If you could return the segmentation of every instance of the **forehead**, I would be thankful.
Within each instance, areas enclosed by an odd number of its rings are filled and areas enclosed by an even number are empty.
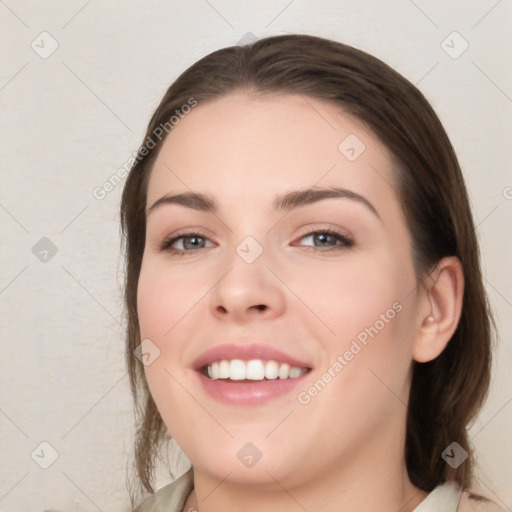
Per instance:
[[[193,191],[214,195],[221,203],[271,201],[276,193],[282,193],[291,189],[312,187],[316,185],[344,187],[380,200],[397,200],[393,187],[393,176],[389,152],[383,145],[362,123],[329,102],[299,95],[260,95],[237,93],[198,105],[177,124],[167,137],[155,162],[148,186],[148,204],[169,192]]]

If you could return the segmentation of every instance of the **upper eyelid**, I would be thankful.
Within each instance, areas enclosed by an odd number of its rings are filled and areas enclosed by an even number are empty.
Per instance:
[[[321,229],[317,230],[314,230],[306,233],[296,238],[292,245],[300,245],[296,243],[303,239],[311,236],[318,233],[324,233],[332,236],[336,236],[345,246],[351,246],[355,245],[355,241],[352,235],[346,235],[337,231],[326,229],[322,230]]]
[[[192,238],[197,237],[202,238],[210,242],[215,243],[216,243],[210,236],[203,234],[200,232],[184,232],[186,233],[181,233],[173,234],[168,236],[163,239],[163,243],[168,243],[175,242],[178,240],[185,238]]]
[[[210,235],[203,232],[203,229],[191,227],[192,228],[183,228],[175,231],[170,234],[158,239],[155,246],[158,252],[162,252],[169,251],[174,243],[183,238],[194,237],[194,236],[203,238],[217,246],[217,243]],[[192,251],[186,251],[179,249],[174,249],[178,252],[194,252]],[[210,246],[205,248],[211,248]]]
[[[335,234],[345,238],[353,240],[354,238],[353,234],[347,229],[336,226],[330,223],[312,223],[299,229],[301,233],[295,236],[295,240],[299,239],[312,234],[317,233],[322,233],[326,232],[331,234]]]
[[[201,228],[192,227],[188,228],[179,229],[164,237],[164,240],[178,239],[184,237],[188,237],[199,236],[213,241],[212,239],[212,235],[207,232]]]
[[[352,238],[352,236],[348,230],[337,228],[331,226],[327,227],[304,227],[304,232],[297,236],[300,238],[317,233],[325,233],[336,234],[348,238]],[[165,240],[178,239],[177,238],[198,236],[209,239],[210,241],[214,241],[211,235],[205,232],[200,228],[183,228],[183,230],[178,230],[164,237]]]

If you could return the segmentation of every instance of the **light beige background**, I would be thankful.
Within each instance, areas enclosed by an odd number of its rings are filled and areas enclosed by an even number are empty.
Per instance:
[[[488,290],[500,332],[491,396],[470,434],[478,450],[480,487],[505,507],[512,508],[511,464],[512,390],[512,279],[510,274],[512,199],[512,115],[511,26],[512,4],[509,0],[436,1],[416,0],[317,1],[295,0],[240,2],[226,0],[156,1],[37,1],[0,0],[1,183],[0,188],[1,253],[0,274],[1,353],[0,358],[0,510],[12,512],[52,508],[70,511],[128,511],[125,471],[131,448],[133,418],[124,362],[121,287],[123,270],[119,252],[118,208],[121,184],[100,200],[92,194],[136,152],[150,116],[170,82],[191,63],[212,50],[237,43],[248,31],[258,36],[300,32],[333,38],[370,52],[396,68],[424,92],[445,124],[464,169],[478,224]],[[46,469],[39,467],[51,462],[54,449],[58,458]],[[454,58],[468,43],[466,52]]]

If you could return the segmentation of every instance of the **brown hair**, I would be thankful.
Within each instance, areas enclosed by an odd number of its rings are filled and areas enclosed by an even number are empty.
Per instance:
[[[170,118],[193,98],[199,104],[239,91],[262,93],[291,93],[327,100],[363,122],[387,147],[396,163],[398,192],[412,237],[415,266],[420,284],[443,257],[455,255],[461,260],[465,278],[462,315],[456,331],[444,351],[434,361],[414,364],[407,420],[405,455],[410,481],[427,493],[443,481],[454,480],[466,489],[471,486],[474,457],[466,429],[481,407],[488,392],[491,361],[492,319],[483,285],[475,229],[463,177],[454,150],[437,116],[423,95],[410,82],[377,58],[341,43],[307,35],[285,35],[262,39],[245,46],[234,46],[213,52],[192,65],[170,86],[150,121],[145,140],[156,142],[151,149],[140,151],[126,181],[121,204],[121,219],[126,251],[126,276],[125,299],[128,323],[126,345],[126,358],[133,395],[139,420],[135,443],[135,463],[140,488],[151,492],[155,463],[167,431],[148,388],[142,364],[133,354],[140,341],[137,311],[137,288],[145,242],[145,214],[147,185],[152,166],[165,137],[154,137]],[[468,452],[468,459],[456,469],[445,463],[440,455],[454,440]]]

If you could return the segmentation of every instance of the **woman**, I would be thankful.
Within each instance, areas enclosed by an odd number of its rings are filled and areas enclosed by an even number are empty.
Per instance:
[[[127,256],[126,301],[128,315],[127,358],[133,393],[141,414],[136,443],[136,466],[141,485],[152,493],[153,468],[168,431],[193,464],[190,471],[149,498],[137,509],[141,512],[156,511],[284,510],[367,511],[491,510],[489,502],[471,494],[473,455],[466,428],[482,405],[488,389],[491,357],[491,318],[483,288],[474,226],[460,167],[443,127],[422,94],[399,74],[374,57],[340,43],[309,36],[289,35],[262,39],[250,45],[219,50],[196,62],[171,85],[149,123],[146,137],[125,185],[121,209]]]

